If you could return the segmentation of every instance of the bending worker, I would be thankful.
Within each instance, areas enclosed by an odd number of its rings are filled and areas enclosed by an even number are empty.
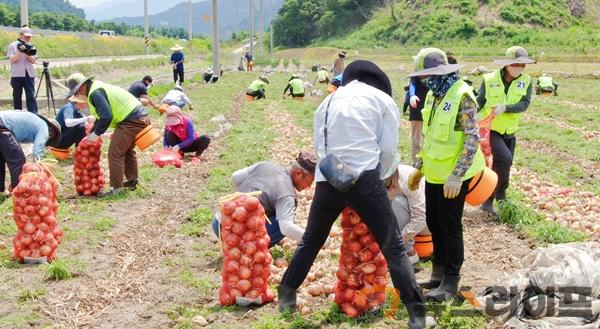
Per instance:
[[[257,79],[253,81],[252,81],[247,90],[246,95],[249,96],[256,98],[254,99],[259,99],[266,98],[265,91],[265,86],[270,83],[269,82],[268,78],[266,76],[262,75]]]
[[[501,69],[484,75],[477,99],[481,113],[481,117],[485,118],[493,112],[495,116],[491,126],[490,142],[493,159],[492,169],[496,172],[498,179],[496,191],[479,209],[492,214],[496,214],[496,210],[493,206],[493,200],[502,201],[506,199],[506,191],[509,185],[510,171],[513,161],[516,143],[515,133],[519,130],[520,115],[529,107],[532,95],[531,77],[523,72],[527,64],[537,63],[528,56],[527,52],[523,47],[515,46],[508,49],[504,59],[496,60],[495,63],[502,65]]]
[[[277,164],[266,160],[234,172],[231,178],[236,191],[245,192],[262,191],[258,198],[271,224],[266,223],[268,233],[270,237],[270,247],[276,245],[286,236],[296,241],[300,241],[304,233],[304,229],[294,223],[294,214],[296,207],[296,191],[301,191],[310,187],[314,180],[316,160],[315,156],[307,152],[301,152],[288,169]],[[212,224],[214,232],[218,236],[221,215],[218,213]]]
[[[290,78],[286,87],[283,92],[283,97],[284,99],[289,89],[289,94],[294,98],[302,98],[305,96],[304,83],[300,78],[301,77],[297,74],[292,74]]]
[[[554,96],[557,96],[558,83],[554,82],[552,77],[548,76],[545,72],[542,76],[538,78],[536,85],[536,95],[547,94],[554,94]]]
[[[148,88],[152,84],[153,78],[149,75],[145,75],[142,80],[134,82],[129,88],[128,91],[137,98],[139,99],[143,106],[149,105],[158,110],[159,105],[155,103],[148,95]]]
[[[68,149],[73,145],[77,146],[86,135],[86,128],[85,124],[88,122],[91,123],[95,122],[95,118],[93,115],[85,116],[79,111],[81,111],[87,108],[87,104],[83,103],[67,102],[59,111],[56,117],[56,121],[61,125],[61,138],[59,143],[57,144],[56,149]]]
[[[321,67],[320,65],[318,66],[317,75],[314,82],[313,81],[313,85],[315,85],[317,81],[322,84],[330,84],[329,73],[324,67]]]

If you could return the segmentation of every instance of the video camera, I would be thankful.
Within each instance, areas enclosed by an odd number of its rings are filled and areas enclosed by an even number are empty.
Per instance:
[[[35,56],[37,53],[37,49],[34,44],[18,39],[17,49],[21,52],[24,53],[29,56]]]

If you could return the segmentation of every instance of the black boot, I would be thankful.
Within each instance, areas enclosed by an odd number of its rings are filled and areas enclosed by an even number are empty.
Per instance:
[[[282,285],[279,285],[277,291],[278,289],[278,294],[279,312],[283,312],[289,309],[292,313],[296,311],[296,290],[290,287]]]
[[[497,213],[497,209],[493,206],[493,198],[489,198],[491,199],[486,200],[480,207],[479,209],[491,215],[496,216],[498,212]]]
[[[460,279],[459,275],[453,276],[444,274],[442,281],[439,286],[439,287],[427,293],[425,296],[428,301],[440,302],[452,299],[456,297],[458,291],[458,287]]]
[[[438,265],[434,263],[432,266],[432,271],[431,276],[429,280],[418,280],[417,283],[421,288],[426,289],[432,289],[436,288],[440,285],[443,275],[443,267],[442,265]]]
[[[406,306],[409,315],[408,328],[411,329],[418,329],[425,328],[426,322],[426,311],[425,304],[419,303],[413,303],[415,304],[410,304]]]

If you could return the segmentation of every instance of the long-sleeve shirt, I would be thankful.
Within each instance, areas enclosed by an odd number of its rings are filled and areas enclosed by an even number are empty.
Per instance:
[[[358,173],[368,170],[376,169],[381,162],[381,179],[389,177],[397,167],[399,160],[398,151],[398,134],[400,122],[400,113],[393,99],[388,95],[380,90],[359,81],[354,80],[327,97],[321,104],[314,115],[313,138],[316,153],[319,161],[329,154],[333,154]],[[326,181],[317,164],[315,178],[317,182]],[[327,150],[325,150],[325,142],[324,133],[326,112],[328,112],[327,133]]]
[[[414,169],[413,167],[406,165],[398,165],[398,172],[399,194],[407,199],[410,212],[410,221],[402,230],[402,236],[406,238],[407,240],[412,238],[417,234],[424,230],[427,226],[426,221],[425,194],[425,180],[421,180],[418,190],[412,191],[408,188],[408,180]]]
[[[100,136],[106,132],[109,127],[113,117],[112,110],[111,106],[108,99],[108,96],[105,90],[100,88],[93,91],[89,96],[92,104],[95,108],[99,119],[94,123],[93,132],[95,135]],[[139,106],[129,114],[124,120],[131,120],[147,115],[147,114],[142,106]]]
[[[526,94],[522,97],[520,101],[514,104],[506,104],[506,113],[521,113],[527,110],[530,104],[532,96],[532,84],[529,84]],[[480,111],[484,107],[487,101],[486,98],[486,94],[485,81],[483,81],[480,87],[479,92],[477,96],[477,101]],[[503,84],[504,84],[505,94],[507,94],[511,84],[510,82],[505,81],[504,76],[505,74],[504,69],[501,69],[501,73]]]
[[[190,105],[192,105],[192,103],[190,99],[181,91],[176,89],[169,90],[162,100],[162,103],[169,104],[178,104],[182,103]]]
[[[186,120],[185,125],[186,123],[186,132],[185,139],[182,139],[180,143],[176,145],[181,149],[187,148],[189,146],[195,141],[196,137],[196,133],[194,127],[194,126],[191,120]],[[166,127],[164,132],[163,143],[164,147],[175,146],[169,144],[167,138],[167,131],[169,131],[167,127]]]
[[[61,125],[61,131],[74,126],[85,123],[87,120],[75,107],[74,103],[70,102],[62,107],[59,111],[56,117],[57,122]]]
[[[469,97],[464,94],[459,106],[459,112],[456,119],[454,130],[464,132],[465,138],[459,159],[453,170],[452,175],[459,177],[463,177],[472,164],[478,149],[480,140],[479,131],[477,124],[477,104]],[[436,108],[444,97],[439,97],[434,100],[433,108]],[[418,157],[414,167],[421,169],[422,167],[422,160]]]
[[[5,111],[0,111],[0,119],[5,127],[11,131],[18,143],[33,143],[33,150],[32,154],[34,159],[38,159],[43,157],[45,153],[45,147],[49,137],[49,128],[45,121],[36,115],[30,112],[17,110],[9,110]]]

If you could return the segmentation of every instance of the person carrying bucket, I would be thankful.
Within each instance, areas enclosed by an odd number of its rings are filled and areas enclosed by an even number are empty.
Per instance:
[[[432,234],[434,249],[432,272],[430,280],[420,283],[423,288],[431,289],[425,296],[430,301],[442,301],[455,298],[460,280],[460,272],[464,259],[462,220],[465,198],[472,178],[483,171],[485,167],[484,157],[479,147],[479,133],[477,123],[477,104],[471,87],[460,78],[457,71],[465,65],[449,64],[445,52],[436,48],[424,48],[415,57],[415,71],[408,77],[419,77],[429,89],[423,108],[423,145],[414,167],[416,168],[408,180],[408,185],[411,190],[416,190],[422,177],[425,176],[426,216],[427,225]]]
[[[532,95],[532,88],[531,77],[523,72],[527,64],[532,64],[537,62],[529,57],[525,48],[516,45],[507,50],[504,59],[496,60],[495,63],[502,65],[501,69],[484,75],[477,99],[482,119],[493,113],[495,117],[492,122],[490,140],[493,162],[492,168],[499,178],[495,193],[479,209],[492,214],[496,214],[497,210],[493,206],[493,200],[503,201],[507,198],[506,191],[509,185],[510,171],[513,161],[516,143],[515,133],[519,130],[520,115],[529,107]]]
[[[270,83],[269,82],[268,78],[266,76],[262,75],[257,79],[253,81],[252,81],[247,90],[246,95],[253,100],[255,99],[259,99],[266,98],[265,91],[265,86]]]
[[[305,96],[304,83],[298,74],[292,74],[290,78],[286,87],[283,92],[283,98],[285,99],[286,95],[289,89],[289,94],[295,99],[301,99]]]
[[[91,77],[87,77],[80,73],[73,73],[67,79],[66,83],[69,90],[68,99],[73,102],[87,104],[90,112],[96,119],[91,133],[85,138],[91,142],[96,140],[110,128],[114,129],[108,151],[108,158],[110,182],[110,191],[98,194],[104,196],[119,194],[124,187],[133,190],[137,188],[138,180],[138,166],[136,154],[134,149],[136,136],[150,125],[148,114],[138,99],[126,90],[119,87],[96,80]],[[124,175],[127,180],[123,181]]]

